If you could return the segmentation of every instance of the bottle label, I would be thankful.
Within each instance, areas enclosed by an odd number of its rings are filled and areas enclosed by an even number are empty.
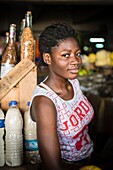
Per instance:
[[[5,126],[4,122],[5,120],[4,119],[0,119],[0,128],[4,128]]]
[[[14,64],[7,64],[1,63],[1,79],[4,75],[5,77],[5,73],[6,75],[14,66]]]
[[[34,151],[38,150],[38,144],[37,140],[25,140],[25,150],[28,151]]]

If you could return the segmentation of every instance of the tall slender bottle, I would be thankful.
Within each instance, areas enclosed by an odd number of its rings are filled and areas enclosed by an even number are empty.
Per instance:
[[[20,166],[23,162],[23,135],[22,131],[23,127],[23,122],[22,115],[17,105],[17,101],[14,100],[9,102],[9,108],[6,113],[5,122],[5,129],[6,133],[5,138],[6,154],[6,165],[9,166],[13,167],[16,166]]]
[[[0,167],[1,167],[5,165],[5,153],[4,140],[4,131],[5,133],[4,129],[5,127],[4,120],[5,122],[5,117],[4,113],[0,107]]]
[[[25,153],[25,159],[26,163],[29,163],[34,164],[38,163],[40,159],[39,158],[39,154],[38,143],[37,139],[36,126],[36,122],[34,122],[31,118],[29,109],[30,103],[29,101],[28,104],[28,110],[25,111],[24,116],[24,137]]]
[[[25,19],[24,17],[21,21],[20,31],[19,36],[19,42],[21,42],[21,38],[23,31],[25,27]]]
[[[1,67],[1,78],[6,74],[14,67],[17,62],[17,58],[16,47],[15,41],[16,35],[16,26],[15,24],[11,24],[9,30],[9,39],[6,47],[2,56]]]
[[[24,17],[21,21],[20,30],[18,38],[17,48],[18,62],[22,59],[20,59],[21,45],[21,39],[23,31],[25,27],[25,19]]]
[[[33,61],[34,61],[35,53],[35,44],[32,28],[32,15],[31,11],[27,11],[27,13],[25,15],[25,27],[22,34],[21,39],[21,45],[20,54],[21,60],[25,58],[27,58]]]

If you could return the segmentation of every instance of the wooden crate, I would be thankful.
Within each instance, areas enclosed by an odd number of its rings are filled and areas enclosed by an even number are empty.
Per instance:
[[[27,108],[27,102],[30,101],[33,91],[37,84],[37,66],[31,60],[27,59],[24,59],[21,61],[9,72],[0,80],[0,98],[1,108],[6,112],[9,107],[9,101],[14,100],[16,100],[18,104],[19,109],[20,107],[21,112],[25,112],[25,111]]]

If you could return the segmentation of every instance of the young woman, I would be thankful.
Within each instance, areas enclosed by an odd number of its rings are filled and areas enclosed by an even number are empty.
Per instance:
[[[87,99],[81,91],[79,83],[77,79],[78,72],[81,66],[82,62],[82,57],[76,32],[72,27],[66,24],[62,23],[56,23],[45,28],[41,34],[39,38],[39,50],[42,58],[44,62],[48,65],[49,73],[45,80],[39,84],[37,86],[33,94],[31,101],[31,116],[33,120],[37,122],[37,135],[39,147],[40,156],[42,161],[42,165],[44,170],[74,170],[78,169],[84,165],[88,164],[89,158],[93,150],[93,143],[88,133],[88,125],[91,121],[94,115],[93,109],[91,105]]]

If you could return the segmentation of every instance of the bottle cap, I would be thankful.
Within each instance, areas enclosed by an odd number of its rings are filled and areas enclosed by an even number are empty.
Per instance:
[[[10,101],[9,104],[9,106],[16,105],[17,105],[17,101],[13,100],[15,101]]]
[[[27,105],[30,106],[30,102],[28,102]]]

